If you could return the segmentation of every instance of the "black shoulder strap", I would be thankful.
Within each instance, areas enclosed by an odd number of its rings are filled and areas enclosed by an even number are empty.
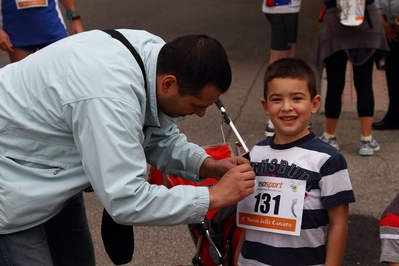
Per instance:
[[[110,216],[104,208],[103,212],[101,228],[101,235],[105,249],[110,259],[117,265],[125,264],[129,263],[132,259],[134,251],[134,236],[133,227],[125,225],[117,224]],[[143,74],[145,84],[145,88],[147,91],[147,80],[144,65],[142,60],[138,53],[127,39],[119,32],[115,30],[111,29],[112,30],[102,30],[107,33],[124,44],[130,51],[135,58],[140,67]],[[145,130],[146,126],[142,129]]]
[[[145,88],[147,91],[147,81],[146,74],[143,62],[139,54],[138,53],[131,44],[124,36],[124,35],[120,33],[120,32],[113,29],[110,29],[106,30],[102,30],[107,33],[124,44],[130,51],[135,58],[140,67],[143,74],[143,76],[145,84]]]

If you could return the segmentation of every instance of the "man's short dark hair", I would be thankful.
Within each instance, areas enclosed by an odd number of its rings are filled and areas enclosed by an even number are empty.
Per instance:
[[[168,75],[174,75],[177,79],[179,87],[179,94],[182,96],[186,95],[199,96],[203,88],[208,85],[214,85],[222,93],[226,92],[230,86],[232,77],[231,70],[227,55],[222,45],[217,40],[205,35],[186,35],[165,44],[161,50],[158,57],[157,71],[157,75],[167,74]]]
[[[264,76],[264,99],[267,99],[268,83],[272,80],[278,78],[289,78],[301,80],[305,80],[307,83],[309,92],[312,100],[317,94],[316,78],[314,72],[310,67],[304,60],[297,58],[284,58],[278,60],[274,62],[268,67]]]

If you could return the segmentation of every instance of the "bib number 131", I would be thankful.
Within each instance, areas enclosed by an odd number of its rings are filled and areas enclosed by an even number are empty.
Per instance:
[[[256,202],[254,208],[254,212],[256,213],[260,212],[263,214],[268,214],[271,208],[274,207],[273,210],[273,214],[278,216],[279,212],[279,211],[281,195],[276,195],[278,196],[273,197],[268,193],[260,193],[255,196]]]
[[[237,204],[237,226],[250,229],[284,234],[299,235],[301,226],[304,204],[304,200],[306,181],[283,178],[270,177],[266,176],[257,176],[255,190],[253,194],[245,198]]]

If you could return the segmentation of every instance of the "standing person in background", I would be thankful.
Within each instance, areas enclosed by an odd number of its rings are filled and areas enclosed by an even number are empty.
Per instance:
[[[279,59],[289,57],[294,57],[298,26],[298,20],[301,2],[301,0],[294,0],[290,1],[284,0],[263,0],[262,10],[271,26],[271,39],[270,64]],[[269,118],[266,125],[265,135],[270,136],[274,134],[274,125]]]
[[[65,26],[62,15],[58,6],[57,0],[50,0],[41,2],[24,0],[17,1],[11,0],[3,0],[1,3],[1,16],[2,22],[0,32],[0,48],[8,53],[11,62],[15,62],[20,60],[40,49],[52,43],[68,36],[68,33]],[[71,21],[71,34],[79,33],[83,31],[83,27],[81,22],[81,18],[76,9],[74,0],[60,0],[66,11],[66,18]]]
[[[381,121],[372,123],[373,130],[380,130],[399,129],[399,77],[398,73],[399,65],[399,0],[376,0],[377,8],[380,14],[382,24],[385,30],[386,36],[390,50],[390,52],[385,59],[385,70],[389,99],[389,105],[388,110],[384,117]]]
[[[0,49],[7,52],[12,63],[19,61],[50,44],[68,36],[68,32],[58,5],[58,0],[48,0],[43,2],[23,0],[22,1],[6,0],[1,0]],[[65,265],[79,265],[72,254],[78,251],[85,254],[85,258],[80,258],[79,261],[83,265],[90,265],[90,263],[95,261],[94,247],[91,242],[91,236],[86,218],[83,194],[79,193],[56,215],[44,224],[48,242],[53,254],[58,254],[53,257],[54,262],[60,263],[61,261]],[[74,0],[59,0],[66,10],[66,17],[71,23],[71,34],[79,33],[84,31]],[[90,240],[80,241],[83,237]],[[71,215],[77,219],[70,220]],[[71,243],[66,239],[72,239]],[[8,247],[2,250],[4,253]]]
[[[372,84],[372,74],[374,62],[386,56],[389,51],[389,48],[385,37],[385,33],[380,20],[380,16],[373,0],[366,0],[365,5],[364,21],[359,26],[347,26],[342,23],[338,15],[337,0],[324,0],[327,9],[324,16],[323,21],[315,51],[315,62],[320,74],[325,66],[327,75],[327,93],[325,101],[326,130],[320,138],[334,147],[339,150],[339,147],[336,136],[336,129],[342,106],[342,95],[345,84],[346,66],[349,58],[353,66],[354,83],[357,95],[357,110],[361,127],[361,133],[359,154],[362,156],[370,156],[381,148],[372,135],[372,123],[374,112],[374,98]]]
[[[380,223],[379,227],[380,233],[381,245],[380,262],[387,263],[391,266],[399,266],[399,193],[384,211],[380,219]]]

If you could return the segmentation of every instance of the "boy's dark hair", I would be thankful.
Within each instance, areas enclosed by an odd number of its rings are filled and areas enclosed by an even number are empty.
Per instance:
[[[165,44],[161,50],[158,57],[157,71],[157,75],[167,74],[168,75],[174,75],[177,79],[179,87],[179,94],[182,96],[186,95],[199,96],[204,86],[209,85],[216,86],[221,93],[225,93],[230,86],[232,78],[231,70],[227,55],[222,45],[217,40],[205,35],[186,35]]]
[[[304,60],[297,58],[284,58],[278,60],[274,62],[268,67],[264,76],[264,99],[267,99],[268,83],[272,80],[278,78],[289,78],[301,80],[305,80],[307,83],[311,98],[312,100],[317,94],[316,77],[314,71],[310,67]]]

